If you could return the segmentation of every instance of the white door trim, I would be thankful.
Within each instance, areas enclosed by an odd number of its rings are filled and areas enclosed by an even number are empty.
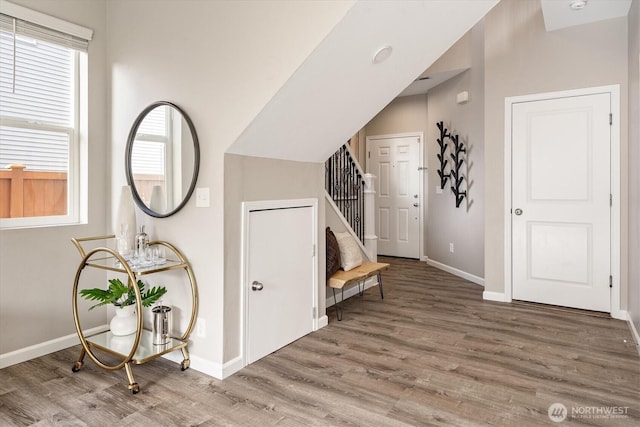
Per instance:
[[[407,132],[405,133],[401,133],[377,135],[367,136],[365,142],[365,152],[369,154],[370,148],[370,141],[395,138],[415,137],[419,139],[419,153],[418,166],[423,173],[419,175],[419,201],[421,209],[419,209],[419,260],[425,260],[424,241],[424,215],[423,213],[427,208],[426,204],[427,200],[424,194],[424,181],[428,179],[428,174],[425,174],[426,170],[424,166],[424,132]],[[371,174],[368,156],[368,154],[365,159],[365,171]]]
[[[512,189],[512,105],[518,103],[551,99],[555,98],[570,97],[608,93],[611,97],[611,110],[613,118],[611,128],[611,192],[613,199],[611,211],[611,273],[612,277],[611,310],[612,317],[619,319],[626,319],[626,312],[620,309],[620,203],[621,199],[620,190],[620,85],[609,85],[596,87],[510,97],[505,98],[505,135],[504,158],[504,263],[504,302],[512,302],[512,218],[511,211],[512,199],[511,195]],[[498,299],[496,293],[485,296],[494,299]]]
[[[313,226],[312,237],[315,250],[315,260],[313,264],[312,284],[313,290],[313,305],[314,309],[312,323],[312,327],[313,331],[317,330],[319,326],[318,291],[318,200],[314,198],[307,199],[273,200],[242,202],[242,230],[241,239],[242,243],[241,256],[241,268],[240,283],[242,288],[241,295],[241,341],[242,367],[247,366],[247,345],[246,341],[248,337],[247,331],[248,321],[248,298],[249,256],[248,252],[249,246],[249,215],[253,211],[294,208],[307,207],[311,207],[313,212]]]

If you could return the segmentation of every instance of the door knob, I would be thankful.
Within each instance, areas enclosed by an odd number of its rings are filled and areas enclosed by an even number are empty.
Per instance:
[[[521,215],[523,213],[522,209],[518,209],[520,208],[516,209],[515,209],[514,213],[517,215]]]
[[[253,281],[252,286],[251,284],[251,289],[254,291],[261,291],[263,288],[263,284],[257,281]]]
[[[414,207],[418,207],[420,205],[418,203],[414,203],[413,205]]]

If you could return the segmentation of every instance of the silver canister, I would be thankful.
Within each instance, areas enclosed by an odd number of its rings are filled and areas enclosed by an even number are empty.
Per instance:
[[[153,319],[153,345],[163,345],[168,344],[170,340],[171,324],[171,307],[163,305],[152,307]]]

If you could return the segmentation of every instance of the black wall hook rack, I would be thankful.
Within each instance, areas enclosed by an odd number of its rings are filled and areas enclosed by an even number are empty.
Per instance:
[[[463,143],[459,141],[459,135],[451,135],[450,138],[453,143],[453,152],[449,154],[453,163],[450,172],[452,184],[451,189],[456,198],[456,208],[458,208],[466,195],[466,191],[461,191],[460,189],[464,179],[460,171],[464,162],[464,156],[460,153],[467,153]]]
[[[445,188],[447,181],[450,176],[450,173],[445,173],[445,169],[447,165],[448,161],[445,157],[445,155],[448,145],[444,140],[450,136],[442,121],[441,121],[436,124],[440,132],[440,138],[437,139],[437,143],[439,144],[440,148],[440,153],[436,155],[440,163],[440,167],[437,171],[438,175],[440,178],[440,188],[443,189]]]
[[[458,135],[451,134],[444,126],[443,121],[435,123],[440,132],[440,136],[437,140],[441,152],[436,155],[440,163],[440,167],[437,171],[440,181],[440,188],[444,189],[448,179],[451,179],[451,189],[456,199],[456,208],[459,208],[467,193],[466,191],[460,191],[465,178],[461,171],[463,165],[465,161],[465,157],[466,149],[463,142],[461,142]],[[452,163],[447,174],[444,169],[448,166],[448,161],[445,157],[446,152],[448,147],[447,138],[452,141],[452,146],[450,156]]]

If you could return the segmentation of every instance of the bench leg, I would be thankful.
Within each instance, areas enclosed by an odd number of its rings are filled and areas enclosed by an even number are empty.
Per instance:
[[[384,299],[383,288],[381,276],[381,274],[379,271],[377,275],[379,287],[381,298],[382,299]]]
[[[341,321],[343,316],[343,308],[342,306],[344,298],[344,286],[342,289],[342,293],[341,297],[342,297],[341,301],[339,303],[336,297],[335,288],[332,288],[332,290],[334,298],[334,303],[337,319],[339,321]]]

